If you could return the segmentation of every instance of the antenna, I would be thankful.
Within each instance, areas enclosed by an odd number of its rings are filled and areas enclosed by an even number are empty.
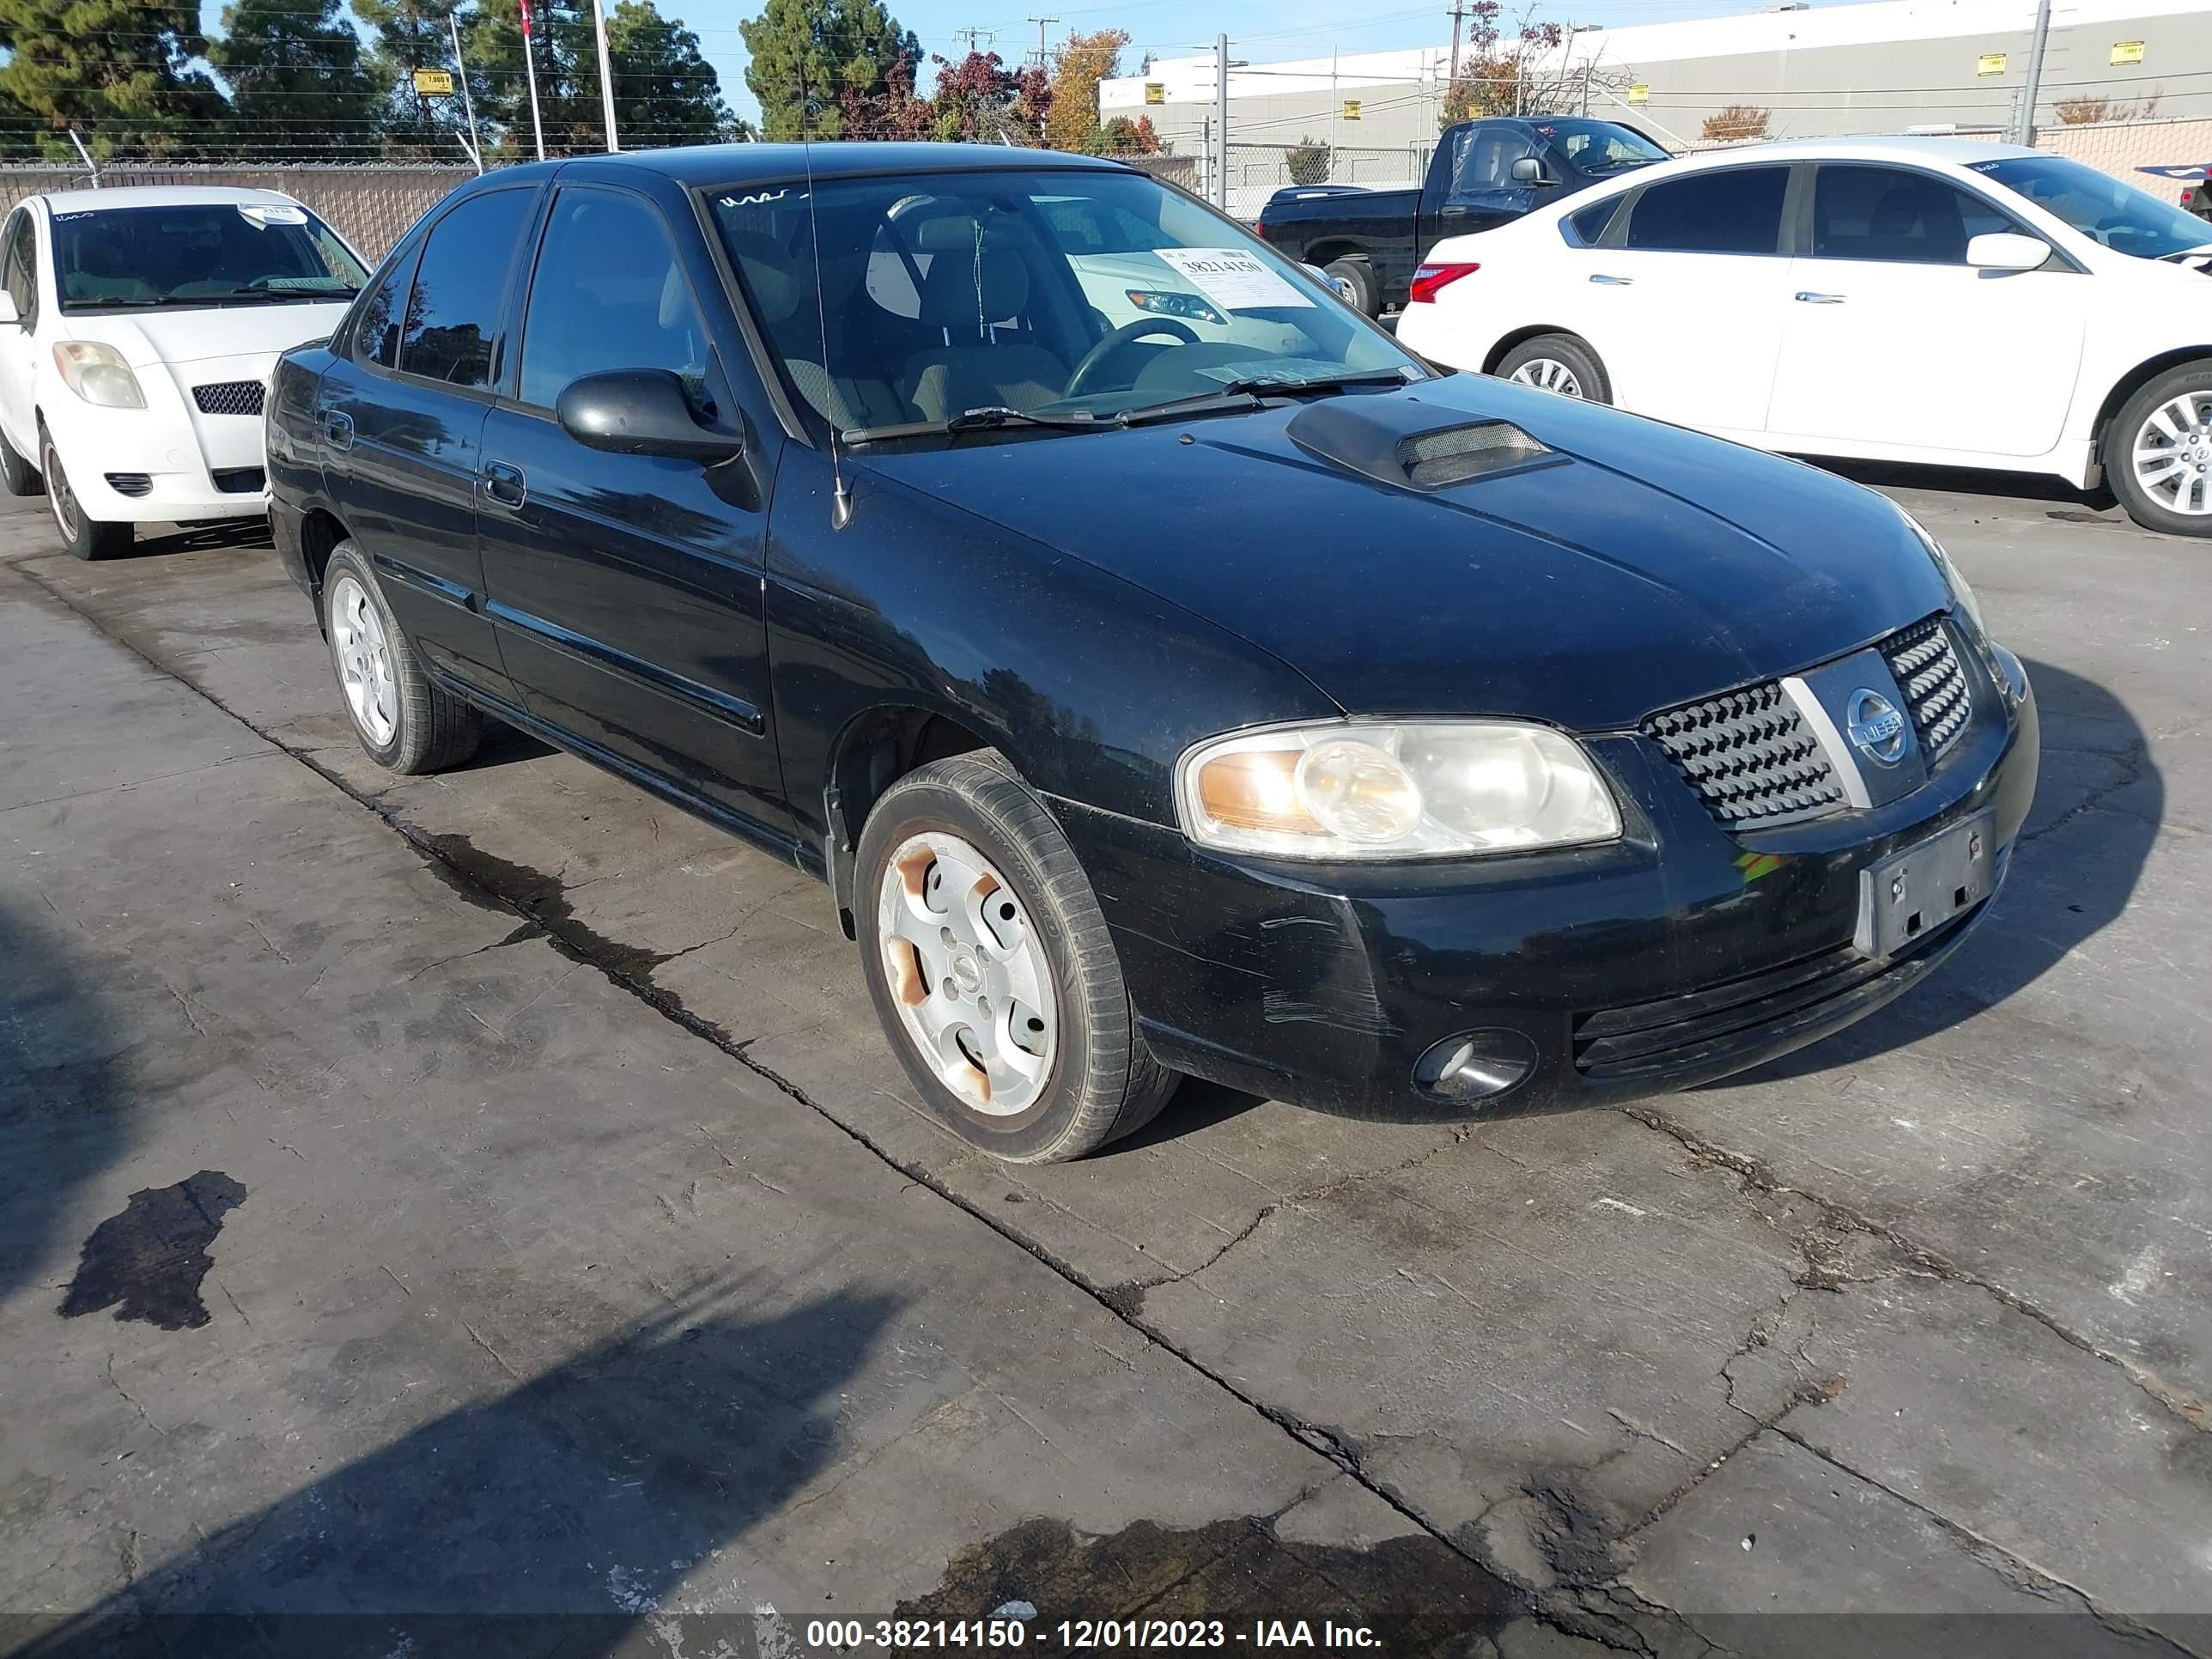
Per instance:
[[[853,497],[842,470],[841,441],[836,410],[835,380],[831,375],[826,326],[826,306],[819,240],[818,197],[812,167],[809,125],[810,106],[803,55],[799,62],[801,143],[807,183],[808,222],[816,289],[817,339],[822,352],[824,382],[833,408],[823,412],[829,416],[830,462],[833,478],[832,529],[842,530],[852,520]]]

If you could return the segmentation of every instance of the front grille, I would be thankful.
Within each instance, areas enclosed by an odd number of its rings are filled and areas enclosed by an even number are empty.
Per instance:
[[[104,475],[107,484],[118,494],[132,498],[143,498],[150,492],[150,476],[143,473],[113,472]]]
[[[264,386],[255,380],[197,385],[191,391],[199,412],[209,415],[259,416],[264,412]]]
[[[1791,823],[1835,809],[1845,801],[1844,790],[1823,750],[1775,681],[1656,714],[1643,727],[1674,762],[1717,820],[1729,828],[1766,827]]]
[[[228,469],[215,469],[211,474],[212,481],[218,490],[227,493],[245,494],[258,493],[265,488],[265,472],[260,466]]]
[[[1970,722],[1972,706],[1966,674],[1954,645],[1951,631],[1939,616],[1903,630],[1882,642],[1880,649],[1907,702],[1926,760],[1930,765],[1962,734]]]
[[[1819,1028],[1899,990],[1933,964],[1927,959],[1980,908],[1977,906],[1887,959],[1869,957],[1850,945],[1702,990],[1580,1017],[1574,1023],[1574,1057],[1577,1071],[1593,1081],[1646,1085],[1718,1074],[1779,1043],[1805,1040]]]

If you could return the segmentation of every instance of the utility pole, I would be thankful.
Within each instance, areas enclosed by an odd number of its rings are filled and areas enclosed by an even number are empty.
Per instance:
[[[2051,0],[2039,0],[2027,70],[2021,93],[2013,141],[2022,145],[2033,144],[2035,128],[2035,113],[2051,15]]]
[[[1462,0],[1455,0],[1449,12],[1453,24],[1449,59],[1449,68],[1445,95],[1448,104],[1453,88],[1456,82],[1462,21],[1466,9]]]
[[[480,177],[484,171],[480,143],[473,113],[472,100],[458,27],[458,9],[447,13],[454,54],[456,73],[459,79],[468,131],[468,149]]]
[[[616,108],[605,15],[605,0],[593,0],[594,20],[606,149],[609,153],[619,152],[620,147],[617,132]]]
[[[1036,64],[1041,70],[1048,68],[1048,30],[1050,26],[1062,20],[1058,15],[1031,15],[1025,20],[1036,24],[1039,30],[1039,44],[1036,52]]]
[[[972,54],[978,49],[978,40],[995,45],[996,32],[972,26],[951,31],[954,40],[965,40],[968,55]]]
[[[1224,213],[1228,210],[1229,114],[1229,39],[1225,33],[1218,34],[1215,42],[1217,74],[1216,107],[1217,140],[1218,147],[1218,164],[1216,174],[1216,206]]]

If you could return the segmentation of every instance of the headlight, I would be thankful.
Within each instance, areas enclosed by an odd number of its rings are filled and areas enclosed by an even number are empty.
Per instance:
[[[1177,805],[1184,832],[1196,842],[1222,849],[1324,860],[1432,857],[1601,842],[1619,837],[1621,822],[1608,788],[1577,743],[1550,728],[1510,722],[1472,720],[1412,723],[1334,723],[1248,732],[1201,743],[1185,754],[1177,770]]]
[[[146,406],[141,386],[125,358],[113,347],[96,342],[63,342],[53,348],[55,364],[65,384],[83,400],[98,406],[141,410]]]
[[[1986,635],[1986,629],[1978,601],[1969,585],[1934,537],[1915,517],[1899,508],[1900,514],[1923,546],[1944,577],[1954,602],[1971,621],[1978,633]]]
[[[1198,295],[1180,291],[1130,289],[1126,291],[1128,301],[1140,310],[1225,325],[1226,319]]]

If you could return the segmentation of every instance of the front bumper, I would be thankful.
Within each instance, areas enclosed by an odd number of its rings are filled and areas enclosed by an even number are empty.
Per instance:
[[[1692,1086],[1784,1054],[1863,1018],[1926,976],[1989,911],[1988,900],[1903,953],[1877,962],[1853,947],[1863,867],[1985,811],[1994,814],[2000,880],[2034,794],[2040,740],[2033,694],[2015,659],[2003,658],[2016,693],[1978,690],[1976,719],[1920,789],[1889,805],[1750,834],[1723,831],[1654,744],[1633,735],[1589,743],[1622,795],[1627,832],[1612,845],[1469,862],[1330,866],[1226,857],[1197,849],[1176,831],[1062,801],[1054,805],[1098,894],[1148,1045],[1164,1065],[1242,1090],[1358,1116],[1434,1119],[1553,1109]],[[1456,1107],[1415,1086],[1414,1066],[1431,1046],[1462,1032],[1517,1031],[1536,1055],[1527,1080],[1491,1101]]]
[[[275,357],[258,355],[174,365],[149,365],[134,368],[148,406],[133,410],[90,405],[55,380],[42,388],[39,406],[68,474],[70,487],[87,518],[101,522],[149,523],[258,516],[267,510],[261,415],[204,415],[192,400],[191,387],[201,383],[265,382]]]

